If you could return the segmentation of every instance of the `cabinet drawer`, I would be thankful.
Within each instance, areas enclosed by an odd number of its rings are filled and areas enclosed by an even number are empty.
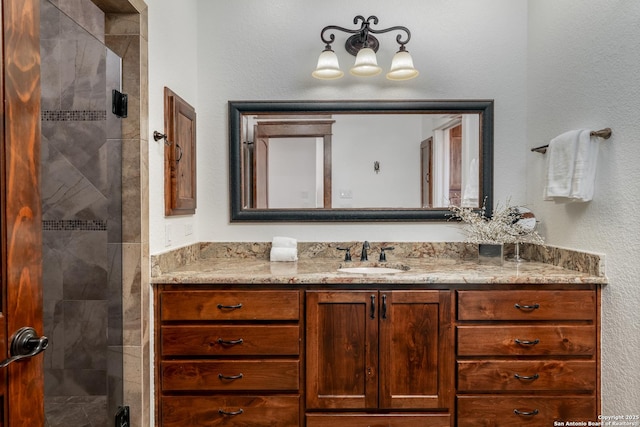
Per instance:
[[[558,391],[594,391],[596,387],[596,364],[592,361],[568,361],[564,360],[550,361],[532,361],[463,361],[458,363],[458,391],[462,392],[467,391]]]
[[[237,426],[269,427],[276,426],[299,426],[299,396],[215,396],[209,397],[193,396],[166,396],[161,399],[161,426],[166,427],[184,427]]]
[[[596,403],[593,397],[566,397],[562,396],[542,397],[534,397],[476,396],[468,397],[464,396],[457,399],[458,427],[484,427],[488,426],[499,427],[527,426],[546,427],[552,426],[554,420],[565,421],[596,421]]]
[[[342,414],[315,414],[311,413],[306,415],[306,426],[309,427],[450,427],[450,414],[354,414],[350,413]]]
[[[213,355],[217,356],[254,355],[264,356],[269,355],[298,355],[300,351],[300,329],[298,325],[200,325],[196,326],[191,325],[187,326],[161,326],[161,350],[163,356],[198,356]]]
[[[172,390],[176,391],[185,390],[209,390],[213,391],[228,390],[270,390],[274,391],[289,390],[297,390],[299,386],[299,362],[295,360],[288,361],[272,360],[243,360],[239,361],[162,361],[162,390],[167,391]]]
[[[198,321],[207,320],[298,320],[300,315],[299,291],[204,291],[163,291],[161,295],[161,320],[165,321],[186,320]]]
[[[595,319],[596,311],[596,291],[578,290],[548,291],[544,290],[534,291],[522,290],[510,290],[506,291],[458,291],[458,320],[590,320]]]
[[[457,344],[459,356],[526,355],[594,355],[596,351],[596,331],[595,326],[586,325],[554,326],[509,325],[499,326],[474,326],[457,326]]]

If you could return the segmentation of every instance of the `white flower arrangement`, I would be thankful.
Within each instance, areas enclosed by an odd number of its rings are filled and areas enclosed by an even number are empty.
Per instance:
[[[493,244],[516,243],[527,242],[537,244],[544,244],[544,239],[535,230],[528,228],[524,228],[519,221],[522,217],[519,208],[515,206],[511,206],[508,200],[504,207],[497,203],[495,210],[490,218],[486,217],[486,207],[485,203],[479,211],[468,207],[450,206],[449,209],[452,213],[452,217],[461,220],[464,224],[463,230],[467,237],[467,242],[478,244]]]

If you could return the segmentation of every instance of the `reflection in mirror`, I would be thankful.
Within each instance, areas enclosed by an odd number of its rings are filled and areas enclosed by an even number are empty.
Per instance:
[[[229,103],[230,121],[231,220],[398,220],[445,219],[450,205],[479,208],[485,199],[490,207],[492,175],[492,101],[389,101],[281,102],[240,101]]]
[[[375,116],[360,114],[333,114],[328,121],[324,118],[314,119],[290,113],[275,121],[273,115],[243,115],[243,128],[247,129],[244,148],[246,157],[254,160],[243,165],[250,179],[244,181],[245,207],[252,208],[424,208],[456,206],[477,207],[479,193],[479,114],[388,114]],[[325,147],[331,151],[331,156],[325,156]]]

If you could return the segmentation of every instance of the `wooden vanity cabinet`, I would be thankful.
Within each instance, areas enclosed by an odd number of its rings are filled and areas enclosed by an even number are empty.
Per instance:
[[[449,291],[337,290],[333,291],[306,291],[306,298],[306,393],[307,427],[384,425],[398,427],[451,425],[449,411],[453,405],[453,350],[450,295]]]
[[[157,331],[157,377],[159,394],[157,412],[158,425],[163,427],[206,426],[299,426],[301,422],[301,350],[303,333],[300,320],[302,300],[300,290],[266,290],[258,291],[202,290],[198,288],[176,288],[160,286],[156,295]]]
[[[550,426],[555,421],[597,421],[600,397],[599,378],[599,286],[586,284],[566,285],[453,284],[449,285],[368,285],[356,288],[350,284],[330,286],[248,285],[166,285],[156,285],[155,304],[156,372],[156,426],[347,427],[387,427]]]
[[[457,426],[550,426],[555,421],[596,421],[598,408],[598,302],[597,290],[494,290],[458,290],[457,296]]]

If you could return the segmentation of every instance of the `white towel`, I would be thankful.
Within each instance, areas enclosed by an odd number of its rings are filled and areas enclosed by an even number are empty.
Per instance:
[[[557,198],[566,198],[570,197],[571,191],[571,185],[575,164],[577,142],[580,134],[580,130],[573,130],[562,134],[556,137],[551,140],[547,149],[547,166],[546,183],[544,191],[544,200],[550,200]]]
[[[558,202],[579,201],[586,202],[593,198],[595,183],[595,177],[598,149],[598,143],[595,137],[591,137],[589,130],[582,129],[566,132],[551,140],[547,152],[547,171],[544,192],[544,200],[552,200]]]
[[[599,148],[599,142],[596,137],[592,136],[588,130],[583,130],[580,135],[578,142],[575,166],[572,181],[572,188],[570,197],[572,200],[584,202],[592,200],[595,189],[595,183],[596,171]]]
[[[270,253],[270,261],[275,262],[289,262],[298,260],[297,252],[297,248],[292,248],[272,247]]]
[[[273,237],[272,243],[272,247],[291,248],[296,248],[297,246],[297,241],[295,238],[276,236],[277,237]]]

